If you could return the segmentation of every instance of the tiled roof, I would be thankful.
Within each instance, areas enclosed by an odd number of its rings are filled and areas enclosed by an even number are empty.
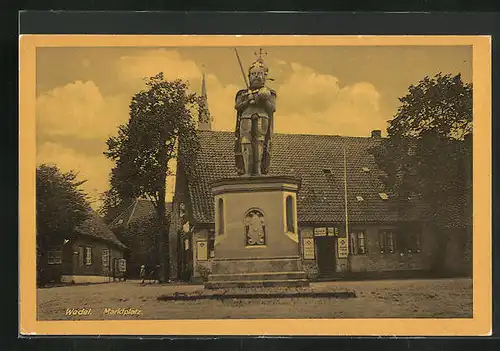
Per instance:
[[[381,139],[360,137],[349,137],[318,135],[290,134],[274,134],[272,138],[270,175],[286,175],[301,179],[301,187],[297,197],[298,218],[299,222],[345,222],[344,198],[344,148],[345,146],[347,176],[349,221],[358,222],[391,222],[399,220],[418,220],[424,207],[416,204],[403,219],[396,210],[390,194],[388,200],[382,199],[379,193],[384,191],[379,178],[381,173],[368,149],[379,144]],[[194,220],[199,223],[214,223],[213,197],[209,184],[218,179],[238,176],[234,165],[234,132],[199,131],[201,149],[192,176],[188,179],[190,200],[192,204]],[[362,197],[364,201],[357,201],[358,196]]]
[[[155,215],[155,210],[153,205],[150,201],[146,199],[142,199],[138,198],[136,200],[111,222],[110,227],[115,228],[121,226],[127,226],[131,223],[137,220],[143,219]],[[166,215],[170,214],[171,210],[171,203],[167,201],[165,211]]]
[[[125,245],[119,241],[113,232],[106,224],[102,218],[96,213],[94,211],[90,211],[89,216],[76,230],[79,234],[83,235],[87,235],[96,238],[107,241],[116,245],[122,248],[125,248]]]

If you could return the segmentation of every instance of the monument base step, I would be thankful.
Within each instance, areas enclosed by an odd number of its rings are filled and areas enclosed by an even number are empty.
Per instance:
[[[290,272],[271,272],[243,273],[221,274],[211,274],[207,277],[209,282],[232,281],[248,281],[255,280],[259,281],[270,280],[278,281],[285,280],[298,280],[307,278],[306,272],[302,271],[294,271]]]
[[[302,271],[301,260],[299,257],[279,257],[277,258],[264,258],[242,259],[214,259],[212,262],[212,274],[242,274],[268,272],[298,272]]]
[[[212,289],[235,288],[249,288],[272,287],[302,287],[309,286],[309,281],[306,279],[288,279],[284,280],[250,280],[246,281],[242,280],[236,281],[209,281],[204,284],[206,289]]]

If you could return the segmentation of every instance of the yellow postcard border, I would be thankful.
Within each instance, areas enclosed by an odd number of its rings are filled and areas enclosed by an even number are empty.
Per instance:
[[[20,333],[24,335],[282,335],[398,335],[412,336],[491,335],[492,320],[491,231],[492,216],[491,199],[491,37],[487,36],[311,36],[275,35],[255,36],[237,35],[209,36],[187,35],[21,35],[19,48],[20,58],[20,108],[19,131],[20,142],[19,185],[19,266],[20,272],[19,309]],[[233,320],[138,320],[90,321],[36,321],[35,212],[36,127],[35,123],[36,51],[36,47],[170,47],[193,46],[208,47],[261,46],[333,46],[450,46],[465,45],[473,47],[474,121],[474,153],[473,162],[474,176],[473,299],[473,318],[465,319],[259,319]]]

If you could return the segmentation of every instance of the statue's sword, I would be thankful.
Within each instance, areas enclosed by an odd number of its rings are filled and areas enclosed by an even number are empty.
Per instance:
[[[249,83],[248,83],[243,67],[238,53],[236,48],[234,48],[235,53],[238,61],[243,78],[248,91],[250,91]]]

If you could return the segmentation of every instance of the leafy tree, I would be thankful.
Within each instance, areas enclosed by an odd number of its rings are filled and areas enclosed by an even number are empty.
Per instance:
[[[108,149],[104,154],[109,158],[115,161],[116,165],[112,170],[110,182],[112,190],[121,199],[130,199],[144,196],[148,198],[154,206],[160,230],[158,239],[160,262],[160,281],[164,281],[169,278],[169,252],[167,236],[167,220],[165,213],[166,177],[172,173],[168,166],[168,161],[176,157],[187,162],[194,157],[198,149],[194,111],[198,107],[199,99],[194,93],[189,92],[187,83],[181,80],[167,81],[163,79],[163,73],[146,79],[146,88],[134,95],[130,104],[130,117],[128,122],[118,127],[118,135],[107,140]],[[183,148],[177,148],[177,144],[182,144]]]
[[[117,231],[117,236],[129,249],[127,254],[130,264],[128,265],[131,276],[139,276],[140,267],[143,263],[146,267],[153,268],[161,262],[159,254],[159,250],[155,250],[160,244],[158,241],[159,238],[157,234],[162,229],[159,226],[157,218],[154,214],[150,216],[133,221],[126,227],[120,227]],[[170,219],[168,214],[166,221],[169,222]]]
[[[456,209],[471,200],[472,166],[472,85],[463,82],[460,75],[444,75],[440,73],[431,78],[426,77],[416,85],[410,85],[408,94],[399,99],[401,104],[394,118],[389,121],[388,136],[379,147],[372,150],[379,166],[386,174],[382,179],[386,187],[395,195],[399,207],[403,212],[411,206],[413,198],[421,197],[429,207],[429,216],[436,226],[445,227],[458,218],[471,217],[471,212],[466,207],[462,207],[460,215],[456,215]]]
[[[72,171],[65,173],[60,171],[58,167],[54,165],[41,164],[36,171],[36,225],[37,247],[37,272],[39,276],[39,281],[43,282],[44,278],[44,264],[47,260],[45,256],[48,245],[62,245],[65,238],[72,238],[75,234],[75,230],[88,216],[90,207],[87,196],[81,188],[81,185],[85,183],[85,180],[77,180],[77,174]]]

